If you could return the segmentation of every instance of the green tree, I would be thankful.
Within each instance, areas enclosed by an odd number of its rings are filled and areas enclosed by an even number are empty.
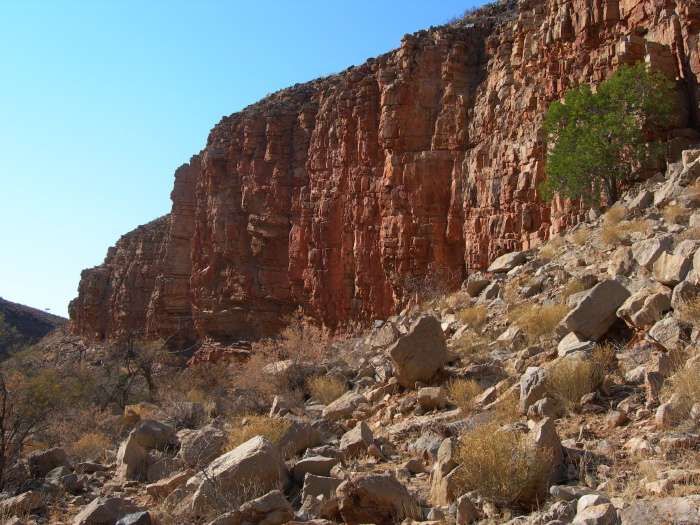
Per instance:
[[[602,195],[609,205],[618,200],[621,181],[632,178],[636,169],[658,150],[651,140],[674,121],[677,111],[673,91],[673,83],[662,74],[648,69],[645,63],[641,62],[633,66],[622,65],[610,79],[600,84],[595,94],[589,84],[583,84],[566,93],[564,101],[551,103],[542,126],[549,143],[546,170],[547,180],[539,186],[545,199],[550,200],[557,194],[565,198],[582,199],[588,204],[599,203]]]

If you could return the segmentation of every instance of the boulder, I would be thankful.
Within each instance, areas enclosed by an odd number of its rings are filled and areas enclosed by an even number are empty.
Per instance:
[[[359,421],[352,430],[344,434],[341,439],[340,446],[341,451],[344,453],[346,458],[350,458],[367,449],[373,442],[373,433],[364,421]]]
[[[288,473],[280,451],[265,438],[257,436],[242,444],[231,451],[217,458],[207,467],[206,471],[198,473],[187,482],[187,489],[194,492],[191,503],[191,509],[194,515],[199,515],[211,505],[213,497],[223,495],[230,500],[244,503],[248,499],[253,499],[256,495],[280,488],[288,484]]]
[[[364,396],[351,391],[348,391],[330,404],[326,406],[322,413],[323,418],[335,421],[350,417],[359,404],[367,402],[367,400]]]
[[[507,272],[524,263],[526,258],[524,252],[510,252],[512,253],[505,254],[499,257],[491,263],[487,270],[488,272],[497,273]]]
[[[418,403],[426,412],[437,408],[442,410],[446,405],[446,390],[442,387],[423,387],[418,391],[417,400]]]
[[[30,473],[33,478],[41,478],[56,468],[62,466],[70,466],[67,458],[67,454],[63,448],[53,448],[51,449],[42,449],[33,451],[27,455],[25,461]]]
[[[539,367],[529,367],[521,377],[520,382],[520,409],[522,414],[527,414],[529,407],[539,400],[545,397],[546,393],[546,374],[545,370]]]
[[[689,257],[685,257],[664,252],[659,257],[653,265],[653,276],[656,281],[672,287],[684,280],[692,266],[692,259]]]
[[[573,525],[617,525],[617,513],[615,507],[610,503],[605,503],[588,507],[584,510],[576,514],[575,519],[570,523]]]
[[[107,498],[99,497],[86,506],[73,520],[72,525],[114,525],[119,520],[125,516],[132,513],[138,512],[140,509],[131,503],[120,498]]]
[[[576,333],[582,338],[596,342],[614,323],[617,318],[616,313],[630,295],[629,291],[616,280],[604,280],[592,288],[578,306],[569,312],[562,322],[567,331]]]
[[[631,248],[633,256],[639,265],[647,269],[652,269],[653,265],[663,252],[667,250],[671,247],[672,239],[671,235],[666,237],[647,239],[633,244]]]
[[[291,472],[294,481],[299,484],[303,483],[304,478],[306,474],[310,474],[318,476],[322,476],[326,477],[330,476],[331,469],[340,462],[340,458],[332,458],[320,456],[311,456],[303,459],[299,461],[292,467]]]
[[[407,388],[413,389],[417,381],[428,383],[437,371],[449,358],[444,334],[439,321],[435,317],[426,316],[421,318],[413,324],[409,332],[390,347],[388,351],[395,368],[395,375],[400,384]]]
[[[254,524],[267,525],[281,525],[290,522],[294,517],[294,511],[291,506],[282,493],[278,490],[274,490],[261,497],[252,500],[242,505],[239,509],[222,515],[213,520],[207,525],[250,525]]]
[[[304,479],[301,500],[305,501],[308,496],[315,498],[322,495],[327,499],[331,499],[342,482],[344,480],[325,476],[319,476],[311,474],[307,474]]]
[[[392,474],[362,473],[350,477],[339,486],[336,492],[341,516],[347,525],[371,524],[384,525],[392,525],[408,518],[419,520],[423,517],[420,509],[408,491]]]
[[[677,345],[687,342],[689,339],[690,331],[687,326],[672,317],[668,317],[659,321],[653,326],[649,332],[649,337],[656,341],[668,350],[671,350],[677,347]]]
[[[41,493],[37,491],[29,491],[17,496],[0,501],[0,516],[26,515],[30,514],[32,510],[39,509],[44,507],[44,502]]]
[[[479,512],[476,506],[467,495],[460,496],[456,503],[456,525],[467,525],[477,520],[479,516]]]
[[[162,499],[168,496],[178,487],[183,485],[193,476],[194,472],[193,470],[186,470],[188,471],[181,472],[174,475],[169,478],[160,480],[146,486],[146,493],[156,500]]]
[[[391,322],[386,322],[379,328],[372,331],[369,337],[366,337],[365,344],[373,348],[385,348],[396,342],[399,336],[399,331],[395,324]]]
[[[556,431],[553,418],[545,418],[534,426],[528,434],[528,439],[532,447],[539,450],[548,450],[548,463],[542,466],[540,477],[532,480],[531,484],[523,489],[519,497],[519,502],[527,507],[534,508],[542,504],[546,499],[550,485],[562,476],[564,465],[564,455],[562,446]]]
[[[641,327],[650,326],[659,319],[660,314],[668,310],[671,306],[671,290],[667,287],[657,283],[655,285],[645,287],[630,296],[617,311],[617,316],[621,318],[630,326],[637,326]]]
[[[697,525],[700,521],[697,504],[688,498],[680,497],[674,498],[665,498],[639,502],[631,505],[622,511],[621,516],[621,525],[665,525],[670,523],[688,525]]]
[[[292,422],[285,431],[279,442],[278,447],[282,453],[285,461],[303,452],[308,448],[313,447],[321,443],[321,435],[318,429],[308,421],[288,415],[285,417]]]
[[[146,477],[148,452],[154,449],[162,451],[175,435],[175,427],[153,420],[141,419],[135,426],[120,446],[117,455],[117,469],[115,475],[116,479],[122,481]]]
[[[675,311],[683,308],[685,304],[698,297],[699,289],[691,283],[687,281],[683,281],[676,286],[673,290],[671,300],[671,306]],[[696,267],[696,271],[700,270],[700,267]]]
[[[179,457],[183,459],[187,465],[194,467],[198,465],[206,465],[221,454],[227,441],[227,434],[221,430],[211,426],[206,426],[196,430],[185,430],[178,433],[178,437],[181,444],[180,446]]]
[[[45,481],[58,487],[67,492],[74,492],[84,489],[84,484],[83,479],[77,474],[73,473],[69,468],[65,466],[55,468],[45,476]]]
[[[147,511],[146,511],[129,514],[120,519],[115,525],[152,525],[153,522],[150,515],[151,514]]]
[[[595,342],[584,340],[575,333],[571,332],[564,337],[557,345],[558,356],[563,358],[570,354],[581,351],[591,352],[597,345]]]

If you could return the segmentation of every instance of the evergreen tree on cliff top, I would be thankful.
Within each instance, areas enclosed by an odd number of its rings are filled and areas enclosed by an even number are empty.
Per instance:
[[[662,74],[648,69],[645,63],[641,62],[633,66],[622,65],[612,77],[599,85],[595,94],[589,84],[583,84],[566,93],[563,102],[553,102],[547,111],[543,126],[549,145],[546,169],[547,180],[539,186],[544,198],[550,201],[556,193],[565,198],[582,199],[589,204],[598,203],[603,195],[609,205],[619,198],[620,182],[633,177],[635,167],[639,167],[655,150],[648,142],[648,138],[660,132],[673,121],[677,111],[673,93],[673,83]]]

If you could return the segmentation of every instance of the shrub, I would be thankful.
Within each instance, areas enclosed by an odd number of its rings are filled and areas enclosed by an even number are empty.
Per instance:
[[[547,387],[548,395],[559,402],[560,406],[568,412],[577,412],[580,406],[580,401],[583,396],[595,390],[601,383],[614,360],[614,349],[607,344],[596,348],[591,359],[583,360],[568,358],[562,359],[547,370]]]
[[[481,333],[488,319],[488,309],[486,305],[482,304],[478,304],[464,309],[460,312],[458,317],[461,322],[473,330],[474,332]]]
[[[668,204],[662,211],[662,215],[665,220],[670,224],[678,224],[683,222],[687,220],[688,212],[685,207],[679,204]]]
[[[283,437],[291,425],[291,421],[284,418],[278,418],[274,419],[264,416],[255,415],[243,418],[235,418],[231,423],[235,426],[229,431],[228,442],[225,448],[226,452],[232,450],[256,436],[261,436],[267,438],[274,446],[279,446]]]
[[[516,430],[504,429],[493,423],[487,423],[465,434],[460,438],[456,456],[457,462],[463,466],[456,474],[457,482],[459,487],[458,494],[474,489],[482,496],[498,505],[507,506],[516,506],[525,489],[546,474],[544,470],[551,460],[551,450],[532,446],[526,435]]]
[[[590,236],[590,232],[585,229],[581,228],[570,234],[567,236],[567,240],[572,243],[581,246],[585,245]]]
[[[339,378],[332,376],[326,377],[318,376],[314,376],[307,379],[307,387],[312,396],[314,396],[321,404],[328,405],[345,393],[348,389],[347,384]]]
[[[548,305],[540,305],[533,303],[526,303],[511,310],[508,314],[509,321],[516,324],[534,341],[538,340],[540,337],[551,334],[560,321],[566,316],[568,309],[565,304],[555,303]]]
[[[454,343],[453,350],[463,360],[468,362],[477,364],[487,361],[489,358],[489,340],[479,335],[475,336],[467,335],[464,336]]]
[[[560,253],[561,250],[565,244],[565,237],[557,236],[545,244],[539,249],[539,253],[540,257],[547,259],[551,259]]]
[[[582,199],[590,203],[598,202],[602,196],[610,204],[617,202],[621,183],[633,177],[638,166],[643,165],[659,151],[660,144],[650,146],[647,141],[647,135],[660,132],[671,123],[678,112],[673,95],[673,83],[662,74],[648,68],[644,62],[632,66],[622,65],[609,80],[599,84],[595,94],[590,85],[583,84],[566,93],[563,102],[554,102],[549,107],[542,127],[550,144],[546,168],[547,180],[539,186],[544,197],[550,201],[557,193],[563,198]]]
[[[610,207],[610,209],[604,214],[603,218],[605,223],[611,225],[618,224],[627,217],[628,212],[627,208],[622,205],[618,204]]]
[[[576,293],[579,293],[588,289],[589,287],[580,278],[576,278],[571,280],[566,284],[562,290],[561,295],[563,301],[566,301],[567,298]]]
[[[694,361],[678,370],[673,376],[671,380],[672,391],[678,396],[680,402],[688,412],[694,404],[700,403],[700,362]]]
[[[700,325],[700,294],[682,302],[678,307],[677,312],[680,320],[696,328]]]
[[[482,391],[479,385],[475,380],[459,379],[453,379],[447,385],[447,393],[448,397],[453,404],[461,409],[464,415],[474,409],[475,405],[475,399]]]
[[[110,440],[104,433],[98,431],[88,433],[83,436],[71,446],[75,456],[78,461],[100,461],[106,451],[110,448],[112,444]]]

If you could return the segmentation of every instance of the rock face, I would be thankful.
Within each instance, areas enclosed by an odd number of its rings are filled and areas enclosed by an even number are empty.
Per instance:
[[[545,205],[536,190],[543,177],[545,147],[539,130],[544,110],[575,84],[607,80],[619,64],[645,60],[678,81],[678,99],[685,109],[669,144],[673,157],[700,129],[700,54],[697,37],[700,15],[694,0],[596,0],[592,1],[508,0],[473,19],[404,36],[400,48],[340,73],[275,93],[216,124],[203,151],[175,173],[172,213],[126,235],[109,251],[104,264],[83,272],[78,297],[70,307],[73,332],[94,339],[117,339],[138,328],[144,336],[211,337],[221,341],[279,330],[281,316],[301,306],[306,314],[333,325],[351,319],[387,318],[408,301],[405,277],[439,272],[460,277],[489,266],[498,256],[535,247],[552,233],[583,219],[583,211],[566,212],[562,202]]]

